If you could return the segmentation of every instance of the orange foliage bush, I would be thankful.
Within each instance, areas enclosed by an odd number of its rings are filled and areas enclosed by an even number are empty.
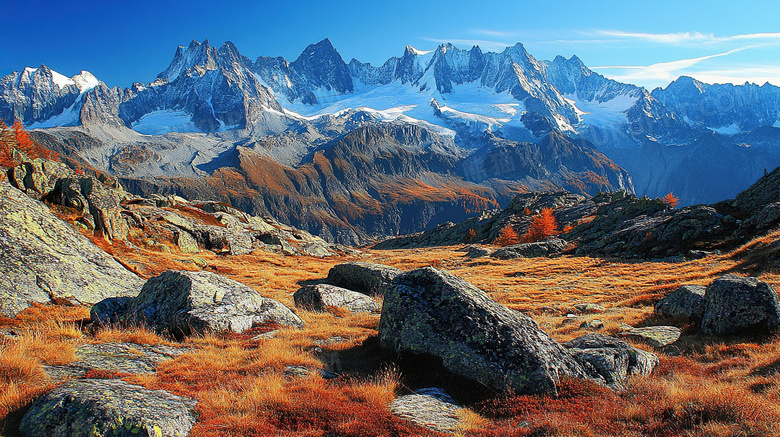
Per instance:
[[[21,122],[17,119],[10,129],[0,121],[0,166],[8,167],[12,167],[19,164],[18,160],[13,155],[13,150],[15,149],[32,159],[39,158],[55,161],[59,161],[59,156],[54,152],[35,143],[29,136]]]
[[[506,225],[505,227],[500,230],[499,236],[495,239],[494,244],[501,246],[507,246],[517,244],[520,242],[519,237],[516,231],[510,225]]]
[[[559,233],[558,225],[551,208],[543,208],[540,215],[534,217],[528,231],[523,235],[522,240],[524,242],[535,242]]]
[[[678,197],[674,196],[672,192],[671,192],[662,198],[662,202],[663,201],[668,204],[671,208],[676,208],[680,201]]]

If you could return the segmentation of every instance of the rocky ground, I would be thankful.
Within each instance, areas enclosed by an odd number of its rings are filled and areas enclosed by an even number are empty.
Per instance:
[[[129,195],[107,177],[77,174],[40,162],[9,171],[9,182],[1,181],[3,270],[0,343],[0,435],[154,435],[523,435],[574,436],[778,435],[780,414],[779,352],[780,303],[776,292],[780,284],[774,248],[780,236],[773,217],[777,171],[730,203],[676,210],[657,200],[610,194],[590,199],[555,193],[519,196],[508,209],[373,248],[354,249],[333,245],[269,219],[253,217],[224,204],[168,197],[141,198]],[[529,226],[528,210],[554,205],[560,222],[576,224],[559,243],[549,240],[541,246],[501,248],[485,244],[466,245],[455,230],[477,229],[475,243],[485,242],[504,225]],[[630,242],[652,225],[658,234],[659,251],[636,252]],[[689,254],[691,249],[714,248],[715,236],[724,251]]]

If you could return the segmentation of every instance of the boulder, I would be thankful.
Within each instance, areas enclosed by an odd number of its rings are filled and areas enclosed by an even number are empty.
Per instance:
[[[390,410],[392,414],[402,419],[407,420],[419,426],[439,432],[452,434],[458,431],[462,426],[459,416],[463,408],[443,390],[439,388],[421,388],[411,394],[400,396],[390,404]]]
[[[672,326],[651,326],[642,328],[629,327],[622,332],[622,335],[632,338],[654,347],[664,347],[677,341],[681,335],[681,331],[679,328]]]
[[[377,294],[383,294],[390,285],[394,278],[402,273],[400,269],[380,264],[362,262],[340,263],[329,270],[327,282],[331,284],[368,295]]]
[[[489,256],[501,259],[508,259],[542,257],[562,252],[566,248],[567,242],[559,238],[552,237],[542,241],[531,243],[525,243],[508,246],[498,249]]]
[[[555,392],[557,383],[561,377],[586,377],[585,369],[575,360],[570,353],[543,331],[535,321],[519,312],[511,310],[490,299],[484,291],[453,275],[429,267],[415,270],[398,276],[385,294],[379,329],[380,346],[397,352],[432,356],[441,360],[444,367],[454,374],[475,380],[498,391],[509,388],[522,393]]]
[[[659,359],[655,354],[635,348],[623,340],[596,333],[590,333],[561,344],[566,348],[569,349],[576,359],[587,369],[591,372],[591,377],[597,380],[601,379],[610,387],[614,389],[621,388],[631,375],[637,375],[646,376],[652,373],[655,366],[659,363]]]
[[[238,282],[211,272],[167,271],[156,277],[149,279],[142,289],[139,295],[128,304],[125,312],[114,319],[143,322],[156,331],[166,331],[174,335],[187,335],[193,333],[209,331],[219,332],[227,330],[240,333],[257,325],[270,323],[289,326],[300,327],[304,324],[292,311],[277,301],[263,297],[260,293]],[[91,312],[92,320],[98,322],[112,319],[111,315],[99,312],[104,308],[109,308],[109,305],[100,305]]]
[[[704,310],[705,295],[706,287],[697,285],[684,285],[674,291],[656,303],[655,308],[655,314],[665,317],[685,318],[696,321],[701,321]]]
[[[347,309],[353,312],[378,312],[381,308],[370,296],[328,284],[306,285],[297,291],[293,295],[296,307],[322,312],[327,311],[327,307],[339,307]]]
[[[168,437],[188,435],[196,419],[195,412],[196,400],[177,396],[163,390],[151,390],[119,380],[101,380],[85,379],[69,381],[49,392],[36,400],[21,421],[20,430],[25,437],[78,437],[97,436],[134,437],[141,435]]]
[[[33,303],[65,302],[76,305],[91,305],[109,297],[124,296],[135,296],[141,288],[143,281],[90,241],[56,216],[43,204],[32,199],[6,182],[0,182],[0,273],[0,316],[12,317]]]
[[[717,279],[707,287],[705,295],[704,312],[701,324],[701,329],[704,334],[712,335],[735,334],[757,332],[771,332],[776,330],[780,324],[780,303],[776,292],[771,285],[751,277],[741,277],[733,275],[726,275]]]

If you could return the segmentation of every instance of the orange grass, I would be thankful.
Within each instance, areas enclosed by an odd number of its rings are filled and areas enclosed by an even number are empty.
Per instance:
[[[357,361],[372,358],[359,355],[364,340],[376,335],[380,315],[337,311],[333,314],[295,310],[305,323],[303,330],[263,326],[242,335],[203,335],[183,341],[192,351],[160,365],[156,374],[126,376],[127,381],[196,398],[200,417],[191,435],[200,436],[286,435],[436,435],[391,416],[388,407],[406,376]],[[559,397],[506,395],[467,405],[459,435],[611,436],[780,435],[779,339],[765,339],[704,337],[687,327],[683,339],[670,350],[684,353],[675,357],[655,349],[662,361],[651,378],[632,378],[623,392],[613,392],[588,383],[565,381]],[[334,264],[355,260],[380,262],[406,270],[434,264],[475,284],[504,305],[526,312],[556,339],[563,341],[587,333],[577,325],[561,325],[576,303],[597,303],[607,308],[605,313],[582,315],[582,320],[600,319],[606,322],[604,332],[618,335],[622,323],[634,325],[667,323],[653,316],[653,302],[683,284],[708,284],[717,276],[740,269],[740,252],[680,263],[631,262],[585,257],[570,257],[505,260],[468,258],[455,247],[384,251],[365,250],[357,255],[319,259],[260,252],[242,256],[220,256],[204,250],[197,255],[208,263],[207,268],[248,285],[266,296],[293,307],[292,295],[303,283],[324,278]],[[0,417],[30,401],[50,384],[42,374],[41,363],[64,363],[73,358],[66,352],[80,342],[98,343],[124,341],[146,344],[177,344],[141,327],[82,330],[78,326],[89,313],[80,307],[36,306],[11,319],[0,319],[0,326],[12,327],[23,335],[15,340],[3,340],[3,363],[0,381]],[[115,257],[147,278],[170,268],[199,269],[188,255],[103,242]],[[360,370],[328,382],[318,375],[318,368],[339,372],[339,358],[347,371]],[[767,271],[759,278],[779,287],[780,275]],[[288,365],[309,368],[309,376],[291,376]]]

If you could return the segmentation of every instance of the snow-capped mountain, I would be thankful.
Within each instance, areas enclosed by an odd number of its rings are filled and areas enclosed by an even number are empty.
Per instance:
[[[703,127],[724,135],[732,135],[751,131],[762,126],[773,125],[780,128],[780,88],[767,83],[761,86],[747,83],[737,86],[730,84],[706,84],[689,77],[682,76],[665,88],[658,88],[652,91],[653,97],[674,112],[682,116],[690,126]]]
[[[83,71],[73,77],[69,78],[51,69],[44,64],[37,68],[26,68],[20,72],[14,72],[0,79],[0,118],[8,124],[19,118],[25,125],[38,127],[65,126],[78,124],[79,120],[77,107],[83,94],[96,87],[100,82],[90,72]]]
[[[7,124],[18,118],[35,128],[81,125],[104,146],[92,148],[86,159],[98,167],[136,177],[147,175],[194,176],[236,163],[235,145],[250,145],[253,150],[289,167],[302,166],[318,148],[362,125],[380,123],[413,124],[453,140],[466,156],[473,155],[476,162],[488,156],[498,160],[495,150],[512,154],[521,149],[506,144],[543,143],[553,131],[589,141],[632,174],[638,194],[661,196],[673,190],[685,203],[712,202],[733,196],[767,168],[780,164],[780,152],[773,129],[780,129],[780,88],[769,85],[707,85],[685,78],[653,91],[611,80],[592,71],[576,56],[539,62],[520,43],[498,53],[484,52],[477,46],[464,50],[447,43],[427,52],[407,45],[402,54],[376,66],[353,59],[347,64],[328,39],[310,45],[292,62],[280,57],[246,58],[230,41],[214,48],[207,40],[178,47],[171,62],[152,83],[136,83],[128,88],[108,88],[86,72],[69,79],[43,66],[13,73],[0,80],[0,116]],[[742,163],[739,175],[724,176],[710,189],[701,190],[698,180],[714,171],[724,172],[716,165],[722,158]],[[149,158],[142,165],[122,163],[115,156],[131,156],[126,147],[148,147],[140,156]],[[489,152],[487,136],[507,143]],[[486,168],[499,169],[493,165],[469,172],[489,178]],[[52,129],[51,135],[62,137],[73,134]],[[509,171],[506,177],[526,177]]]

